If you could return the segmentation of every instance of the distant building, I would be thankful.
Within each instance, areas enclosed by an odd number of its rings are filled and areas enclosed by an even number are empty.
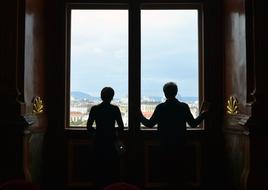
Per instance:
[[[71,112],[75,112],[86,113],[88,112],[88,108],[86,107],[71,107],[70,110]]]
[[[153,113],[155,109],[158,104],[159,103],[153,102],[142,102],[141,105],[141,111],[144,113]]]
[[[83,119],[84,114],[80,112],[70,112],[70,122],[75,122],[79,121]]]
[[[152,116],[153,112],[142,112],[144,116],[144,117],[148,118],[148,119]]]

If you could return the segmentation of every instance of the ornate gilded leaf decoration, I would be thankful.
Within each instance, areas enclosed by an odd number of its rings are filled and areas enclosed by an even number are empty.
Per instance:
[[[233,115],[238,114],[238,101],[236,97],[232,96],[230,96],[229,100],[227,102],[227,113]]]
[[[42,113],[44,110],[44,106],[43,102],[39,96],[36,96],[33,100],[33,113],[37,113],[35,114],[39,113]]]

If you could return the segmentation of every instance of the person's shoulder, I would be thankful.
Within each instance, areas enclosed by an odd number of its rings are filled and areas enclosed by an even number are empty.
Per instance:
[[[161,102],[163,103],[159,103],[156,107],[161,107],[165,105],[165,102]]]
[[[179,101],[178,103],[183,106],[188,106],[188,104],[184,102]]]
[[[164,107],[165,106],[165,102],[161,102],[163,103],[159,103],[156,107],[156,109],[160,109]]]
[[[94,113],[99,112],[97,111],[98,107],[97,105],[93,105],[90,109],[90,111],[88,111],[92,114],[96,114]]]
[[[182,107],[186,109],[190,106],[188,104],[184,102],[178,101],[178,104]]]
[[[99,109],[103,109],[104,106],[105,108],[105,103],[104,105],[102,101],[101,103],[96,104],[91,107],[91,109],[96,109],[94,110]]]
[[[114,109],[119,110],[119,107],[117,105],[111,104],[109,105]]]
[[[98,109],[98,107],[101,107],[98,105],[93,105],[91,108],[92,111]]]

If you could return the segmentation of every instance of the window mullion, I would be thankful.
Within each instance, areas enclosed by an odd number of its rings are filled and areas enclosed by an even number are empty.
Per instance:
[[[140,108],[140,67],[141,69],[140,62],[141,64],[140,57],[140,22],[140,7],[138,2],[132,1],[132,3],[130,3],[129,10],[129,68],[129,91],[128,89],[129,95],[129,131],[130,135],[134,137],[137,131],[140,127],[138,115]]]

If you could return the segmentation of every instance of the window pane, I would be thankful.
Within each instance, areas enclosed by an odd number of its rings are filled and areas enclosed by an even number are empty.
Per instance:
[[[127,126],[128,120],[128,97],[127,93],[128,77],[128,10],[71,10],[71,54],[70,77],[70,126],[75,127],[85,127],[89,112],[92,106],[100,103],[100,93],[102,88],[106,86],[112,87],[115,91],[115,95],[112,104],[115,104],[119,106],[125,126]]]
[[[199,83],[198,78],[198,67],[199,63],[198,52],[198,10],[142,10],[141,13],[141,109],[144,115],[148,118],[151,116],[157,104],[158,104],[166,100],[165,99],[162,88],[165,83],[172,81],[178,85],[178,99],[189,104],[191,111],[195,117],[198,113],[198,87]]]

